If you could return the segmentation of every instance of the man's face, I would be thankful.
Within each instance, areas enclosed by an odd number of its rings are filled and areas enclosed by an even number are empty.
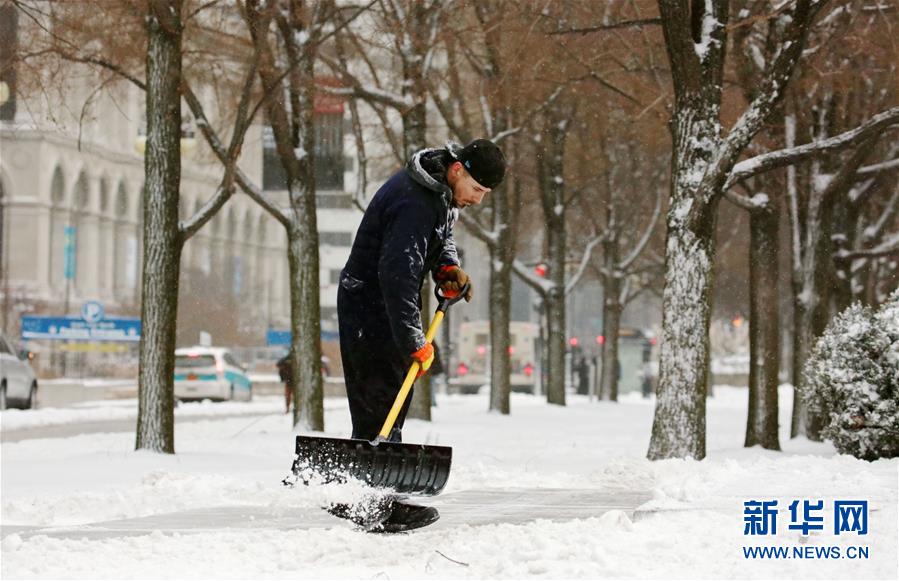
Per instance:
[[[450,167],[448,174],[448,182],[453,192],[453,200],[456,207],[464,208],[470,205],[479,204],[491,189],[483,187],[471,176],[460,162],[455,162]]]

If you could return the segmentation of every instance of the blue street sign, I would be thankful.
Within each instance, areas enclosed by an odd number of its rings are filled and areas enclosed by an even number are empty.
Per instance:
[[[269,346],[275,346],[290,345],[292,335],[289,330],[268,329],[266,333],[266,344]]]
[[[285,330],[273,329],[269,328],[266,333],[266,342],[267,346],[288,346],[291,344],[292,334],[290,330]],[[339,337],[337,332],[327,331],[321,331],[320,335],[322,341],[337,341]]]
[[[76,228],[73,226],[64,226],[64,278],[68,280],[74,279],[76,266],[75,262],[76,258]]]
[[[108,317],[93,323],[87,321],[81,317],[75,316],[56,317],[52,316],[23,316],[21,320],[22,328],[21,336],[23,340],[49,340],[119,342],[139,342],[141,333],[141,326],[140,319],[135,317]]]

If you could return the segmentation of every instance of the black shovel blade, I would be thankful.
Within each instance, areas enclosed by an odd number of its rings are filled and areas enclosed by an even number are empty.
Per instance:
[[[445,486],[449,476],[452,458],[452,447],[386,442],[373,443],[366,440],[302,436],[296,436],[296,456],[292,470],[301,479],[308,483],[309,471],[319,475],[324,482],[343,482],[350,478],[356,479],[376,488],[385,488],[402,494],[430,496],[439,494]]]

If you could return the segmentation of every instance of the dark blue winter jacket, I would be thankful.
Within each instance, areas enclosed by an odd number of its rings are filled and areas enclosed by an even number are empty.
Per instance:
[[[426,274],[434,274],[443,265],[460,264],[452,234],[457,211],[452,206],[452,192],[446,181],[446,170],[453,160],[449,149],[425,149],[412,156],[405,169],[396,173],[377,191],[367,208],[357,232],[349,258],[341,276],[341,286],[365,300],[354,308],[383,309],[397,345],[403,353],[411,354],[421,348],[425,342],[420,313],[420,293]]]

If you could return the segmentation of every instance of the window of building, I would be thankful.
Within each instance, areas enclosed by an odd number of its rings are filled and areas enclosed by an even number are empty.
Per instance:
[[[100,186],[99,193],[99,209],[101,213],[105,214],[108,209],[109,195],[109,189],[108,182],[106,178],[102,178],[99,185]]]
[[[342,113],[319,114],[316,119],[315,162],[315,172],[316,186],[318,190],[337,190],[342,191],[344,187],[343,179],[344,167],[343,138],[343,117]]]
[[[352,234],[349,232],[319,232],[319,241],[320,245],[342,246],[347,247],[352,245]]]
[[[343,113],[330,112],[316,114],[315,165],[316,190],[343,190],[344,186],[343,178],[345,163],[343,148]],[[263,189],[268,190],[284,190],[287,186],[287,175],[277,151],[274,135],[270,126],[263,129]]]
[[[17,50],[18,15],[17,10],[12,3],[3,2],[0,6],[0,120],[7,121],[14,120],[16,112],[16,70],[13,64]]]

